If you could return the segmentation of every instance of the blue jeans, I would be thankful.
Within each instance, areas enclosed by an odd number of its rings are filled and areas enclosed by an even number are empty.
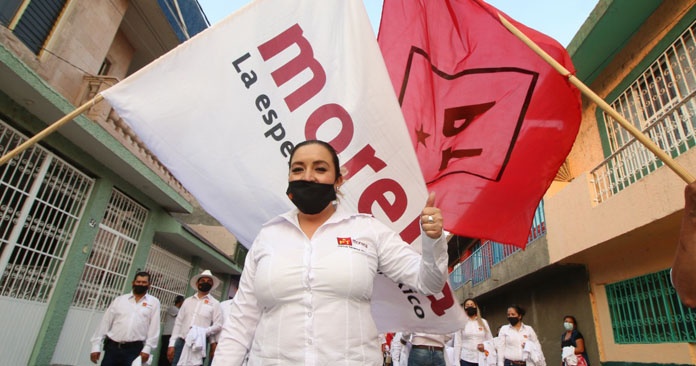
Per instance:
[[[133,344],[125,346],[120,345],[112,341],[107,337],[104,342],[104,357],[101,363],[101,366],[107,366],[130,365],[140,354],[143,347],[143,341],[138,344]]]
[[[412,348],[410,351],[408,359],[408,366],[446,366],[444,355],[442,350],[430,350],[426,349]]]
[[[174,349],[174,356],[172,361],[172,365],[177,365],[178,362],[182,352],[185,341],[183,338],[178,338],[175,340]]]

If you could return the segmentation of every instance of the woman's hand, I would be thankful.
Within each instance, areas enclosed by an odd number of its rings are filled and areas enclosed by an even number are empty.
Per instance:
[[[421,224],[423,232],[430,238],[437,239],[442,235],[443,229],[443,221],[440,209],[434,206],[435,198],[435,192],[430,192],[428,199],[421,215]]]

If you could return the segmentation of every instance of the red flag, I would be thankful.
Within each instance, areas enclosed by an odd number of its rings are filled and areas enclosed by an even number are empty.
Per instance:
[[[378,40],[394,87],[397,94],[428,189],[437,192],[437,204],[443,211],[446,229],[457,235],[493,240],[525,247],[535,210],[571,148],[581,122],[581,105],[579,91],[526,45],[503,26],[497,17],[498,10],[482,1],[474,0],[411,1],[385,0]],[[574,71],[569,55],[558,42],[501,14],[569,70]]]

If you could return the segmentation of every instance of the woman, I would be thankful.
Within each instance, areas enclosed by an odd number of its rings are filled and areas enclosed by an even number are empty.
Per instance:
[[[481,355],[485,354],[486,350],[483,343],[493,339],[489,326],[486,320],[481,317],[479,308],[474,299],[469,298],[464,301],[464,309],[468,319],[464,328],[454,333],[454,356],[459,359],[460,366],[477,366]],[[494,349],[488,349],[489,353]]]
[[[426,294],[439,293],[445,285],[447,274],[447,245],[443,234],[441,211],[432,206],[434,195],[430,195],[420,219],[423,236],[423,255],[418,254],[394,232],[370,215],[350,212],[339,203],[335,203],[336,193],[344,182],[336,152],[330,145],[322,141],[310,140],[297,145],[291,152],[287,195],[297,208],[271,220],[263,226],[247,255],[239,287],[225,322],[214,360],[214,365],[239,365],[249,350],[248,365],[382,365],[382,355],[378,341],[378,333],[371,315],[370,304],[374,277],[381,272],[396,282],[404,284]]]
[[[510,305],[507,310],[507,319],[510,324],[501,326],[499,333],[498,366],[526,366],[528,362],[538,364],[543,362],[543,353],[541,353],[541,347],[536,334],[532,327],[523,323],[522,320],[525,314],[525,310],[518,305]]]
[[[574,347],[574,353],[577,357],[581,355],[584,359],[587,366],[589,366],[589,362],[587,354],[585,348],[583,335],[577,330],[577,322],[574,316],[567,315],[564,317],[564,321],[563,325],[565,330],[561,337],[561,348],[570,346]],[[567,364],[566,363],[564,358],[563,365]]]

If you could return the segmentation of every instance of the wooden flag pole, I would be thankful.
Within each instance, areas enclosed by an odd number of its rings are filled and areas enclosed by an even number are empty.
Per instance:
[[[94,105],[103,100],[103,96],[101,94],[97,94],[96,96],[49,126],[34,136],[18,146],[0,158],[0,166],[6,163],[15,156],[22,152],[53,132],[66,123],[72,120],[87,110]]]
[[[498,13],[499,19],[506,28],[525,43],[529,47],[561,74],[565,77],[583,93],[594,102],[603,110],[613,117],[617,122],[668,166],[688,184],[696,180],[692,175],[668,155],[643,133],[635,127],[581,81],[563,66],[549,55],[517,28]]]

